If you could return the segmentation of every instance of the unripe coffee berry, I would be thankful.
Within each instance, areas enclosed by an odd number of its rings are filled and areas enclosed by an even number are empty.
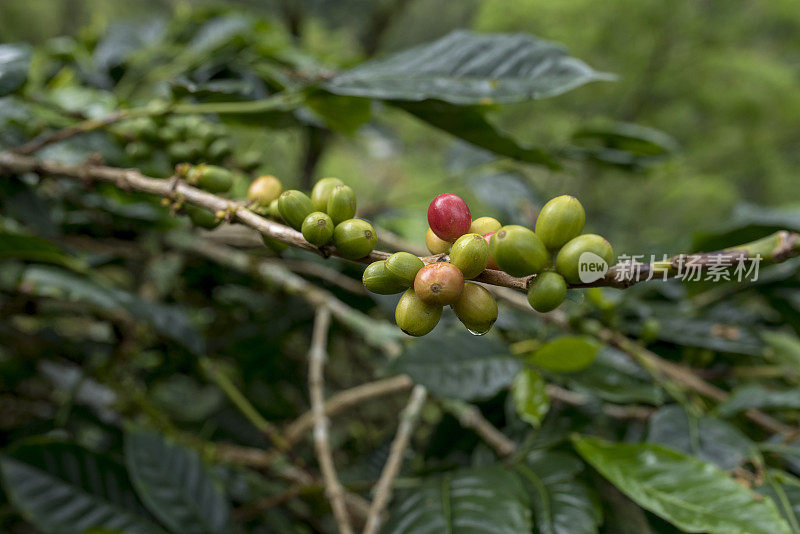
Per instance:
[[[331,193],[335,187],[345,184],[340,179],[331,177],[320,179],[316,184],[315,184],[311,192],[311,199],[314,206],[317,211],[326,211]],[[352,216],[346,218],[351,218]]]
[[[490,253],[486,268],[496,270],[500,270],[499,267],[491,256],[491,238],[495,232],[490,232],[483,235],[483,237],[487,244],[490,245]]]
[[[282,193],[278,199],[278,209],[281,217],[288,225],[297,230],[301,229],[303,223],[308,215],[315,211],[312,203],[309,197],[302,192],[297,190],[289,190]]]
[[[450,253],[450,263],[460,269],[465,279],[470,279],[474,278],[484,271],[487,265],[490,256],[489,251],[489,245],[481,235],[477,234],[465,234],[457,239],[451,248]]]
[[[255,179],[249,186],[247,194],[247,199],[262,207],[267,207],[275,200],[279,197],[282,191],[282,185],[279,179],[271,175],[264,175]]]
[[[279,199],[274,199],[270,204],[268,210],[268,215],[274,219],[282,221],[282,218],[280,214],[279,205]]]
[[[513,276],[520,277],[540,272],[547,266],[550,257],[543,243],[530,229],[517,225],[509,225],[503,227],[493,235],[490,241],[490,250],[491,256],[499,267],[504,271]]]
[[[550,271],[546,271],[537,275],[528,292],[528,299],[529,303],[534,310],[544,313],[554,310],[564,301],[567,291],[567,285],[565,280],[560,274]]]
[[[470,211],[465,201],[456,195],[448,193],[437,196],[430,204],[427,213],[429,225],[433,232],[442,240],[452,242],[469,231],[472,220]]]
[[[464,277],[460,270],[452,264],[445,262],[437,262],[423,267],[417,274],[414,281],[414,290],[418,298],[428,304],[442,306],[451,304],[459,298],[464,286]]]
[[[451,242],[445,241],[441,239],[434,233],[432,229],[428,228],[425,239],[426,245],[431,254],[442,254],[448,252],[452,244]]]
[[[359,219],[349,219],[335,226],[333,242],[341,256],[348,259],[358,259],[369,255],[377,244],[377,235],[372,225],[366,221]]]
[[[496,300],[488,290],[481,286],[473,282],[466,282],[460,297],[451,307],[460,321],[464,324],[465,327],[473,333],[482,335],[489,331],[496,320],[498,316],[498,308]]]
[[[214,213],[204,208],[194,205],[188,204],[183,207],[186,213],[194,225],[206,229],[213,229],[220,225],[222,219],[218,219]]]
[[[353,189],[345,185],[337,185],[330,193],[327,204],[326,211],[337,225],[342,222],[354,218],[356,211],[356,197]]]
[[[555,263],[556,271],[564,277],[568,283],[572,283],[577,284],[582,282],[579,275],[581,256],[585,253],[591,253],[599,257],[605,262],[608,267],[613,261],[614,255],[613,250],[609,242],[601,236],[594,234],[585,234],[574,238],[565,244],[558,252]],[[594,264],[599,262],[592,262],[592,257],[585,257],[584,260]]]
[[[538,216],[535,227],[536,234],[549,250],[557,250],[570,240],[579,235],[583,228],[585,221],[585,212],[580,202],[574,197],[567,195],[563,195],[552,199],[543,206]]]
[[[398,252],[393,254],[385,260],[386,270],[396,278],[402,281],[406,288],[413,286],[415,278],[418,272],[424,265],[423,261],[418,257],[407,252]]]
[[[503,226],[497,219],[490,217],[481,217],[472,221],[469,232],[481,235],[499,230]]]
[[[212,193],[220,193],[228,191],[232,185],[233,179],[231,172],[222,167],[212,165],[200,164],[190,170],[187,176],[187,182],[200,188]]]
[[[303,236],[308,242],[318,246],[324,245],[330,242],[333,236],[334,230],[334,226],[333,222],[329,216],[322,212],[313,212],[307,216],[302,225],[301,230]]]
[[[425,335],[434,329],[442,315],[442,307],[438,305],[434,305],[426,303],[420,300],[413,289],[408,289],[402,296],[399,301],[395,311],[395,320],[398,327],[407,334],[413,336],[421,336]]]
[[[385,261],[377,261],[370,264],[365,270],[362,277],[362,282],[366,289],[374,293],[385,295],[399,293],[407,289],[409,286],[399,279],[387,271]]]

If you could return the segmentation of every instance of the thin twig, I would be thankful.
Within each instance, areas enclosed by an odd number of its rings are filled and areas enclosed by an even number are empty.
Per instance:
[[[329,439],[329,419],[325,416],[324,403],[324,363],[327,357],[326,347],[331,315],[330,311],[324,306],[317,309],[314,324],[311,347],[309,353],[309,372],[308,379],[312,409],[314,416],[314,439],[317,456],[325,484],[327,496],[330,502],[340,533],[349,534],[353,532],[344,499],[344,492],[335,470]]]
[[[29,155],[34,153],[51,144],[62,141],[80,134],[100,129],[120,121],[128,116],[125,111],[120,110],[98,119],[87,119],[69,127],[42,134],[28,142],[14,149],[14,152],[23,155]]]
[[[390,454],[375,487],[374,496],[367,518],[363,534],[376,534],[381,525],[383,512],[392,497],[392,485],[402,465],[404,455],[410,441],[411,435],[427,395],[426,389],[420,385],[416,385],[412,391],[409,402],[402,412],[399,426],[390,448]]]
[[[410,389],[415,385],[409,376],[405,375],[397,376],[360,385],[333,395],[327,400],[324,407],[325,413],[329,417],[340,413],[348,409],[380,396],[384,396]],[[297,443],[302,437],[307,432],[313,427],[313,411],[308,411],[296,419],[284,429],[283,435],[286,441],[292,445]]]

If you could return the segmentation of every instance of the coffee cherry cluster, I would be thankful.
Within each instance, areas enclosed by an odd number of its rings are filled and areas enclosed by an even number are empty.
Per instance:
[[[173,165],[180,163],[221,163],[232,154],[233,144],[227,135],[225,128],[220,124],[209,120],[200,115],[175,115],[166,117],[139,117],[122,124],[118,131],[127,141],[124,151],[134,164],[146,166],[159,153],[164,154],[160,156]]]
[[[219,166],[207,164],[193,165],[183,163],[176,166],[176,174],[189,184],[215,194],[228,192],[233,185],[233,174],[227,169]],[[202,207],[189,204],[183,205],[183,211],[187,214],[194,225],[207,229],[215,228],[223,221],[224,213],[214,213]]]
[[[489,331],[498,316],[498,305],[490,292],[476,283],[468,281],[483,273],[491,260],[488,240],[482,235],[501,228],[500,222],[486,216],[473,221],[468,207],[462,199],[453,194],[443,194],[434,199],[428,210],[429,229],[426,236],[426,243],[434,254],[450,253],[440,261],[425,265],[421,259],[406,252],[397,252],[384,261],[374,262],[364,271],[363,282],[368,290],[380,294],[403,293],[395,312],[396,323],[407,334],[419,337],[428,333],[438,324],[445,306],[450,306],[458,318],[472,333],[480,335]]]
[[[363,283],[368,290],[382,295],[404,292],[397,306],[395,316],[397,325],[409,335],[422,336],[433,330],[441,316],[443,307],[449,305],[463,324],[473,333],[479,335],[486,333],[497,319],[498,307],[493,295],[482,286],[468,280],[476,278],[487,268],[501,270],[515,277],[536,275],[529,289],[528,300],[532,308],[540,312],[548,312],[557,308],[566,297],[568,285],[580,283],[579,262],[584,252],[592,252],[609,264],[614,260],[612,246],[597,234],[582,234],[586,214],[579,201],[573,197],[565,195],[552,199],[542,208],[536,222],[535,231],[519,225],[503,225],[492,217],[483,217],[473,220],[466,202],[458,196],[448,193],[437,196],[430,204],[427,212],[429,225],[425,240],[430,253],[443,256],[437,262],[425,265],[420,258],[405,252],[395,253],[386,260],[372,263],[364,272]]]
[[[377,233],[369,222],[355,217],[357,201],[354,190],[337,178],[323,178],[314,185],[310,196],[298,190],[283,191],[282,183],[274,176],[264,175],[253,181],[248,191],[248,199],[255,211],[281,221],[301,232],[306,241],[319,247],[333,243],[341,257],[352,259],[359,259],[369,255],[377,244]],[[266,237],[265,242],[272,248],[281,248],[283,244]]]

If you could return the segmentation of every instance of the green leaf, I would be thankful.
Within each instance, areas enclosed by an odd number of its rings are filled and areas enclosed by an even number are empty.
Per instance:
[[[478,34],[460,29],[439,39],[384,58],[367,62],[338,75],[324,85],[325,90],[338,94],[380,99],[417,101],[429,99],[436,99],[460,105],[467,105],[517,102],[555,96],[591,81],[614,79],[610,75],[597,72],[581,61],[568,56],[564,49],[558,45],[523,34]]]
[[[543,534],[592,534],[597,532],[602,519],[602,511],[595,493],[576,477],[583,469],[583,464],[575,457],[563,452],[545,451],[534,451],[527,456],[524,462],[516,465],[515,469],[520,476],[529,495],[534,514],[537,531]]]
[[[86,269],[86,265],[81,261],[51,242],[37,236],[0,232],[0,258],[12,258],[35,262],[59,264],[74,270],[82,271]]]
[[[764,345],[754,329],[743,324],[731,323],[725,323],[718,321],[688,317],[671,317],[659,316],[659,322],[658,339],[684,346],[699,347],[721,352],[750,355],[762,355]]]
[[[498,466],[489,466],[425,478],[422,484],[395,501],[382,534],[440,534],[445,532],[463,534],[517,534],[531,532],[533,526],[525,492],[519,479],[510,471]]]
[[[755,493],[739,484],[715,466],[688,455],[654,444],[613,443],[598,438],[577,436],[573,439],[575,447],[582,457],[625,494],[641,506],[668,521],[680,529],[690,532],[707,532],[713,534],[787,534],[791,532],[788,524],[783,520],[772,502],[758,499]]]
[[[543,369],[554,372],[575,372],[590,366],[603,346],[597,341],[587,336],[563,336],[546,343],[527,357],[526,361]]]
[[[537,371],[530,369],[523,369],[517,375],[512,384],[512,392],[517,414],[524,420],[536,428],[540,427],[542,422],[548,411],[549,407],[549,399],[546,390],[546,383],[543,377]]]
[[[661,445],[696,456],[702,460],[713,463],[724,470],[730,470],[740,466],[749,460],[760,456],[754,443],[736,427],[722,420],[709,416],[693,417],[681,405],[670,405],[661,408],[651,416],[648,422],[647,441]]]
[[[191,351],[197,354],[204,352],[204,340],[182,309],[176,306],[147,301],[133,294],[115,288],[109,287],[87,277],[68,272],[51,266],[35,265],[29,267],[24,271],[20,285],[27,291],[40,296],[83,302],[98,309],[126,313],[141,321],[151,325],[155,330],[166,338],[171,339],[182,344]]]
[[[32,55],[32,50],[28,44],[0,44],[0,96],[4,96],[20,88],[26,81],[30,62]]]
[[[585,127],[580,129],[573,134],[572,140],[575,145],[564,149],[565,155],[574,159],[590,160],[609,165],[635,170],[647,168],[663,160],[678,149],[677,142],[665,133],[658,130],[635,124],[620,122],[610,124]]]
[[[430,336],[419,339],[411,343],[402,355],[395,360],[393,368],[396,372],[408,374],[417,383],[424,385],[435,395],[463,400],[485,399],[493,395],[510,384],[520,367],[520,362],[510,354],[505,344],[491,337],[476,337],[462,331],[449,331],[436,336]]]
[[[566,375],[571,389],[598,397],[609,402],[619,403],[642,402],[659,405],[663,402],[663,393],[659,387],[653,383],[649,374],[624,353],[611,347],[604,347],[598,354],[593,364],[584,370]]]
[[[325,124],[329,129],[351,135],[360,127],[371,119],[371,101],[367,99],[333,95],[320,92],[309,95],[305,103],[314,112],[321,117]]]
[[[230,514],[230,505],[225,496],[216,486],[196,453],[178,445],[168,443],[159,435],[137,429],[127,429],[125,436],[125,461],[136,489],[145,505],[166,525],[174,532],[189,533],[218,533],[227,532]]]
[[[698,233],[693,237],[693,250],[713,251],[759,239],[775,231],[782,230],[800,231],[800,210],[796,205],[783,207],[771,208],[745,203],[736,206],[731,216],[727,217],[721,227],[714,231]]]
[[[764,485],[757,489],[758,493],[766,496],[772,499],[782,515],[790,526],[794,534],[800,534],[800,479],[778,470],[772,469],[768,469],[765,473]]]
[[[391,104],[408,112],[431,125],[470,143],[475,146],[489,150],[497,154],[526,162],[540,164],[552,169],[557,169],[561,167],[556,158],[544,149],[526,146],[507,134],[503,133],[485,117],[486,108],[479,106],[459,106],[436,100],[426,100],[418,102],[395,101]]]
[[[722,417],[728,417],[751,408],[760,409],[800,409],[800,390],[795,388],[778,390],[772,390],[758,384],[750,384],[736,388],[728,399],[717,408]]]
[[[94,528],[122,531],[131,534],[159,533],[163,531],[148,519],[148,515],[135,494],[124,468],[106,456],[93,453],[76,445],[51,441],[32,441],[14,448],[9,454],[0,456],[0,473],[6,493],[17,510],[40,530],[47,533],[78,534]]]
[[[767,345],[765,356],[772,360],[785,365],[791,366],[800,372],[800,339],[796,334],[779,331],[765,330],[761,332],[761,337]]]

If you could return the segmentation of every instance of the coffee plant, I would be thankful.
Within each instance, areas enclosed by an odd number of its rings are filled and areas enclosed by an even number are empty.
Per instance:
[[[800,319],[800,219],[794,210],[742,210],[719,229],[703,229],[683,253],[657,258],[622,253],[595,202],[582,204],[569,184],[618,172],[635,188],[649,179],[648,169],[669,164],[677,145],[664,133],[628,122],[582,127],[567,141],[534,146],[499,129],[490,113],[614,81],[553,43],[522,33],[482,33],[460,30],[405,50],[376,53],[387,22],[405,2],[378,2],[357,61],[299,39],[293,11],[288,23],[225,7],[177,7],[169,19],[91,27],[38,45],[0,43],[0,530],[15,533],[181,533],[300,532],[561,534],[705,532],[723,534],[800,534]],[[430,141],[451,159],[446,181],[428,180],[430,161],[391,173],[380,163],[406,136]],[[320,160],[338,144],[349,155],[334,176],[321,173]],[[642,228],[663,224],[643,211],[638,221]],[[558,187],[538,187],[535,176],[548,176]],[[740,268],[758,277],[736,280]]]

